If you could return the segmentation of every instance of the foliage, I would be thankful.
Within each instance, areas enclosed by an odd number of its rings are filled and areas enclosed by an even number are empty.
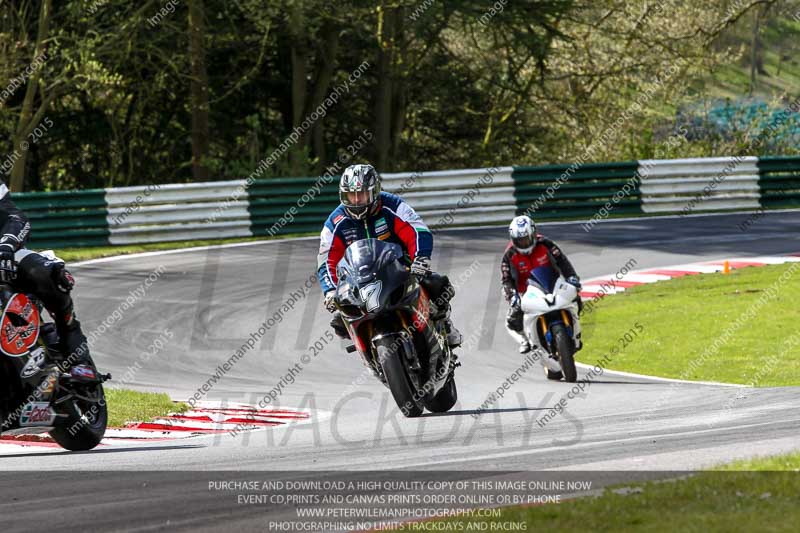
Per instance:
[[[528,0],[516,2],[409,0],[354,1],[286,0],[265,3],[257,0],[116,0],[0,0],[0,80],[25,79],[0,106],[0,164],[45,118],[53,123],[14,166],[25,189],[46,190],[192,181],[193,148],[212,179],[246,178],[266,157],[275,154],[263,176],[321,174],[365,128],[375,133],[373,141],[359,156],[387,170],[422,170],[490,165],[626,159],[667,155],[719,155],[742,143],[730,136],[701,135],[680,146],[661,142],[680,129],[680,117],[706,107],[706,96],[733,98],[751,95],[768,103],[800,87],[796,54],[800,2],[787,0],[627,1]],[[189,8],[203,15],[202,47],[190,47]],[[46,50],[47,62],[31,76],[22,76],[39,50]],[[776,153],[796,152],[796,143],[786,142],[767,147]],[[315,111],[335,92],[339,97],[319,115]]]

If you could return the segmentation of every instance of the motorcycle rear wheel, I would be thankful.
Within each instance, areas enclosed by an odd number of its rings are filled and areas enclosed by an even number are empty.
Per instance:
[[[574,360],[575,349],[572,340],[568,335],[564,324],[554,324],[551,328],[555,348],[559,356],[559,359],[565,381],[573,383],[577,380],[577,372]]]
[[[405,359],[404,348],[402,344],[398,345],[388,336],[377,344],[378,359],[381,363],[384,375],[392,395],[400,411],[408,418],[418,417],[423,413],[424,408],[416,397],[414,388],[409,377]]]

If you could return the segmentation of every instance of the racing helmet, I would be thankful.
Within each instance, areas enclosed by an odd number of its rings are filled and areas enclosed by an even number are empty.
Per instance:
[[[513,245],[518,252],[525,254],[530,253],[536,244],[536,229],[534,221],[529,217],[524,215],[515,217],[511,222],[509,226],[509,235]]]
[[[370,164],[356,164],[346,168],[342,174],[339,186],[339,192],[340,200],[348,215],[356,219],[363,219],[371,212],[378,203],[381,190],[380,177],[376,170]]]

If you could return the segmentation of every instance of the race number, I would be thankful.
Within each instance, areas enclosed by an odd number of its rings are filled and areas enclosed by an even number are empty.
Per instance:
[[[365,303],[367,311],[370,312],[376,310],[379,306],[379,299],[382,288],[382,281],[376,281],[361,288],[359,292],[363,302]]]

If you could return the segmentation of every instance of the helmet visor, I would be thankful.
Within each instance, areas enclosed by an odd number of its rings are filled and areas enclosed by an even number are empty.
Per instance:
[[[521,237],[516,237],[512,239],[512,241],[515,247],[521,249],[525,249],[530,248],[533,244],[533,240],[531,236],[523,236]]]
[[[372,192],[367,190],[362,191],[350,192],[342,192],[342,203],[348,207],[366,207],[372,202]]]

